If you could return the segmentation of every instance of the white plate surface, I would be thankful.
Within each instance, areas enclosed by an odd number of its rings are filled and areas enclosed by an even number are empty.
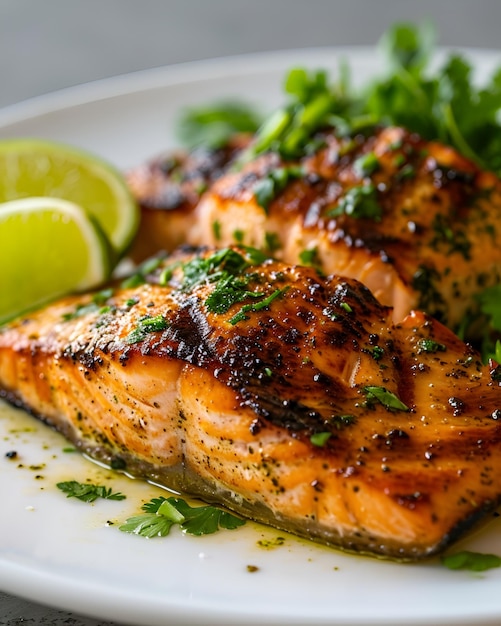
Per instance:
[[[141,503],[160,493],[156,487],[114,475],[73,453],[64,452],[64,440],[28,415],[0,404],[0,589],[37,601],[104,619],[145,626],[204,624],[241,626],[261,623],[280,626],[307,625],[480,625],[501,623],[501,569],[479,574],[448,571],[436,561],[418,565],[405,565],[346,555],[250,523],[238,530],[195,539],[174,531],[164,539],[148,540],[118,532],[117,524],[139,511]],[[287,68],[299,64],[336,70],[340,56],[347,59],[358,82],[381,70],[374,52],[364,49],[326,50],[320,49],[210,61],[155,70],[79,87],[0,110],[0,137],[37,136],[71,143],[94,151],[125,169],[174,144],[174,120],[183,106],[235,97],[254,103],[266,110],[281,101],[281,81]],[[54,487],[59,480],[88,479],[121,491],[129,496],[123,502],[99,501],[91,505],[67,498]],[[501,522],[494,518],[456,547],[501,554]],[[501,61],[499,52],[470,53],[483,76]],[[6,453],[16,450],[18,456],[9,459]],[[256,566],[258,571],[250,572],[247,566]]]

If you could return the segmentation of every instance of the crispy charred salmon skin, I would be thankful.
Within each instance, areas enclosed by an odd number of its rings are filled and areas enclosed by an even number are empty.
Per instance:
[[[192,166],[176,170],[176,180],[170,174],[161,178],[153,165],[129,174],[131,187],[143,208],[143,226],[135,248],[144,256],[183,240],[195,245],[223,246],[240,243],[266,250],[284,262],[314,265],[326,274],[336,273],[362,281],[383,304],[394,307],[394,320],[401,321],[413,308],[424,310],[453,329],[459,327],[467,316],[476,310],[475,294],[501,279],[501,183],[496,175],[482,170],[454,150],[439,143],[426,141],[400,128],[375,128],[371,133],[339,138],[333,131],[318,134],[314,139],[319,149],[294,162],[284,160],[275,152],[264,153],[243,164],[238,162],[239,151],[219,151],[214,176],[204,178],[208,190],[199,197],[194,194],[174,212],[158,204],[153,211],[148,194],[153,194],[158,203],[161,196],[159,189],[171,189],[173,184],[188,186],[193,174]],[[138,185],[138,171],[142,171],[142,186]],[[237,157],[232,169],[228,164]]]
[[[501,500],[501,370],[494,364],[482,366],[479,355],[433,318],[415,311],[395,326],[390,309],[378,303],[367,288],[353,278],[321,277],[314,269],[264,259],[257,250],[229,248],[197,254],[185,253],[157,262],[157,267],[105,292],[69,297],[4,327],[0,335],[0,394],[45,420],[91,456],[143,478],[220,503],[245,516],[330,545],[373,555],[415,560],[440,551]]]

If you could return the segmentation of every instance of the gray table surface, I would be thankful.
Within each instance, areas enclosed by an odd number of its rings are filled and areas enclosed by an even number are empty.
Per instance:
[[[186,61],[259,51],[335,45],[374,44],[393,21],[432,19],[437,27],[441,45],[501,48],[501,0],[282,0],[109,0],[0,0],[0,108],[22,100],[70,86],[133,71]],[[0,592],[0,626],[26,625],[119,626],[118,624],[76,615],[40,605]]]

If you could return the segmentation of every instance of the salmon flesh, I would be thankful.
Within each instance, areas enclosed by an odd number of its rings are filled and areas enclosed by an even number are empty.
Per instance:
[[[67,297],[3,327],[0,333],[0,396],[27,409],[62,433],[82,451],[106,464],[123,467],[130,474],[221,504],[246,517],[333,546],[360,553],[415,561],[441,551],[475,522],[498,505],[501,494],[501,369],[497,364],[482,365],[479,355],[441,324],[422,312],[412,312],[401,323],[393,323],[391,308],[381,305],[364,285],[352,278],[325,277],[312,267],[295,266],[267,258],[255,249],[230,247],[220,249],[188,250],[157,260],[125,282],[96,293]]]
[[[326,273],[347,276],[362,281],[382,303],[392,307],[395,321],[401,321],[413,308],[426,311],[454,330],[477,312],[476,294],[501,280],[501,182],[495,174],[483,170],[449,146],[425,140],[401,128],[388,127],[353,136],[338,137],[331,129],[311,138],[320,148],[296,161],[284,160],[276,151],[263,154],[246,161],[241,159],[249,139],[234,139],[224,149],[199,151],[177,158],[173,167],[167,158],[155,160],[128,173],[128,183],[142,209],[140,230],[133,252],[136,260],[182,243],[222,247],[237,243],[259,248],[288,263],[314,265]]]

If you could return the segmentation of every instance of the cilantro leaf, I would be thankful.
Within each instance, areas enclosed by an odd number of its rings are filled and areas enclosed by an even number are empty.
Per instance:
[[[481,316],[484,315],[481,326],[482,335],[481,342],[481,346],[482,360],[487,363],[489,359],[494,359],[496,362],[501,363],[501,350],[498,349],[499,339],[501,335],[501,283],[493,286],[486,288],[476,296]],[[465,318],[465,326],[467,329],[469,324],[479,324],[473,315],[471,318]]]
[[[366,386],[361,390],[366,394],[368,406],[372,405],[376,401],[383,405],[387,410],[404,411],[409,411],[409,409],[396,395],[385,388],[380,386]]]
[[[278,152],[283,158],[295,160],[322,144],[315,135],[320,130],[331,127],[341,136],[349,135],[376,124],[402,126],[428,140],[438,140],[453,146],[482,167],[501,172],[501,68],[481,88],[476,85],[472,64],[460,54],[450,53],[438,70],[431,63],[435,49],[435,30],[429,22],[418,25],[397,22],[380,39],[380,48],[387,61],[387,72],[358,89],[351,87],[347,78],[346,65],[341,64],[337,80],[331,83],[325,71],[309,71],[301,67],[292,68],[286,77],[284,86],[288,99],[285,105],[269,116],[258,130],[253,144],[240,159],[244,162],[260,153],[272,150]],[[265,199],[272,194],[272,184],[268,181],[259,192]],[[374,160],[370,165],[368,171],[377,165]]]
[[[237,133],[255,133],[260,123],[260,117],[252,106],[239,102],[224,102],[208,107],[199,107],[186,110],[182,115],[177,126],[177,132],[180,139],[184,144],[191,148],[201,145],[214,149],[224,146],[231,137]]]
[[[497,285],[484,289],[477,297],[480,304],[480,308],[482,313],[486,314],[489,318],[492,329],[499,331],[501,331],[501,284],[497,284]]]
[[[265,309],[276,299],[282,296],[289,290],[290,286],[287,286],[281,289],[277,289],[268,296],[257,302],[247,304],[242,307],[239,312],[232,317],[229,321],[230,324],[234,325],[241,321],[248,319],[247,312],[256,312]],[[262,294],[257,294],[261,296]]]
[[[245,520],[241,519],[222,509],[212,506],[205,506],[191,507],[180,497],[154,498],[141,507],[147,513],[129,518],[118,529],[122,531],[150,538],[168,535],[173,524],[178,524],[183,532],[199,536],[213,533],[221,529],[235,529],[245,524]]]
[[[295,165],[290,167],[285,167],[277,168],[271,171],[263,178],[257,181],[254,186],[254,195],[258,204],[267,212],[270,204],[274,200],[276,196],[284,190],[290,181],[300,178],[304,175],[303,169]]]
[[[332,433],[325,431],[326,432],[321,432],[315,433],[310,436],[310,442],[314,445],[318,447],[323,447],[331,437]]]
[[[501,557],[492,554],[467,551],[462,551],[457,553],[440,557],[443,565],[452,570],[466,570],[478,572],[501,567]]]
[[[222,509],[212,506],[204,506],[192,507],[185,502],[182,498],[172,497],[167,500],[183,515],[184,520],[181,524],[181,528],[184,532],[198,536],[215,533],[220,529],[235,529],[245,524],[245,520],[241,519]]]
[[[205,301],[208,310],[213,313],[220,314],[227,312],[231,306],[244,300],[250,298],[255,300],[261,298],[258,302],[247,304],[242,307],[238,313],[229,320],[229,324],[235,324],[239,321],[247,319],[246,313],[252,311],[259,311],[269,306],[274,299],[282,295],[289,288],[277,289],[265,298],[265,293],[249,290],[248,286],[255,274],[244,272],[254,264],[261,264],[268,258],[263,252],[254,248],[244,247],[245,255],[230,248],[222,249],[205,258],[197,257],[183,265],[184,278],[182,289],[188,290],[204,283],[215,283],[214,288]]]
[[[113,492],[111,488],[99,485],[95,485],[90,483],[80,483],[76,481],[57,482],[57,488],[66,493],[68,498],[74,497],[84,502],[92,503],[99,498],[114,500],[123,500],[127,497],[119,492]]]
[[[240,253],[230,248],[224,248],[207,257],[196,257],[182,265],[183,273],[183,290],[188,291],[199,285],[209,282],[214,282],[227,275],[237,275],[244,271],[250,264],[248,260]]]
[[[213,291],[207,298],[205,303],[209,311],[219,314],[227,312],[232,305],[240,302],[248,298],[258,298],[264,295],[260,292],[254,292],[247,289],[248,281],[234,276],[228,275],[220,279],[216,285]]]
[[[78,304],[74,311],[62,315],[63,321],[69,321],[74,319],[97,311],[104,312],[103,307],[108,299],[113,296],[113,289],[107,288],[93,294],[91,302],[84,304]]]
[[[360,177],[368,177],[377,171],[380,167],[380,163],[378,158],[374,152],[369,152],[357,158],[354,163],[354,169]]]
[[[370,184],[365,184],[358,186],[352,187],[340,199],[337,206],[329,211],[328,215],[334,217],[342,215],[346,215],[356,218],[368,218],[376,221],[380,221],[382,217],[382,208],[377,199],[377,191],[374,185]]]
[[[154,498],[142,505],[141,509],[149,513],[157,513],[160,507],[160,506],[168,499],[162,496],[157,498]]]
[[[446,346],[432,339],[427,338],[423,338],[417,341],[417,345],[418,349],[418,353],[424,352],[431,353],[442,352],[446,351]]]
[[[154,317],[150,316],[145,316],[139,319],[136,326],[126,337],[126,342],[130,344],[138,343],[144,340],[149,334],[167,329],[169,325],[167,321],[163,315],[160,314]]]
[[[166,516],[149,513],[131,517],[127,519],[126,522],[119,527],[120,531],[139,535],[144,537],[151,538],[159,536],[165,536],[169,534],[171,528],[176,522]]]
[[[148,281],[148,276],[156,270],[161,265],[165,258],[165,253],[161,253],[147,259],[138,267],[134,273],[124,279],[121,283],[121,288],[124,289],[134,288],[140,286]]]
[[[398,70],[400,68],[405,68],[412,73],[418,73],[426,66],[430,58],[430,54],[435,42],[435,30],[431,22],[426,21],[420,26],[410,23],[398,23],[389,28],[385,33],[381,39],[379,45],[392,71]]]
[[[299,254],[299,258],[302,265],[311,267],[317,271],[319,275],[323,275],[323,272],[320,258],[317,246],[312,248],[302,250]]]

